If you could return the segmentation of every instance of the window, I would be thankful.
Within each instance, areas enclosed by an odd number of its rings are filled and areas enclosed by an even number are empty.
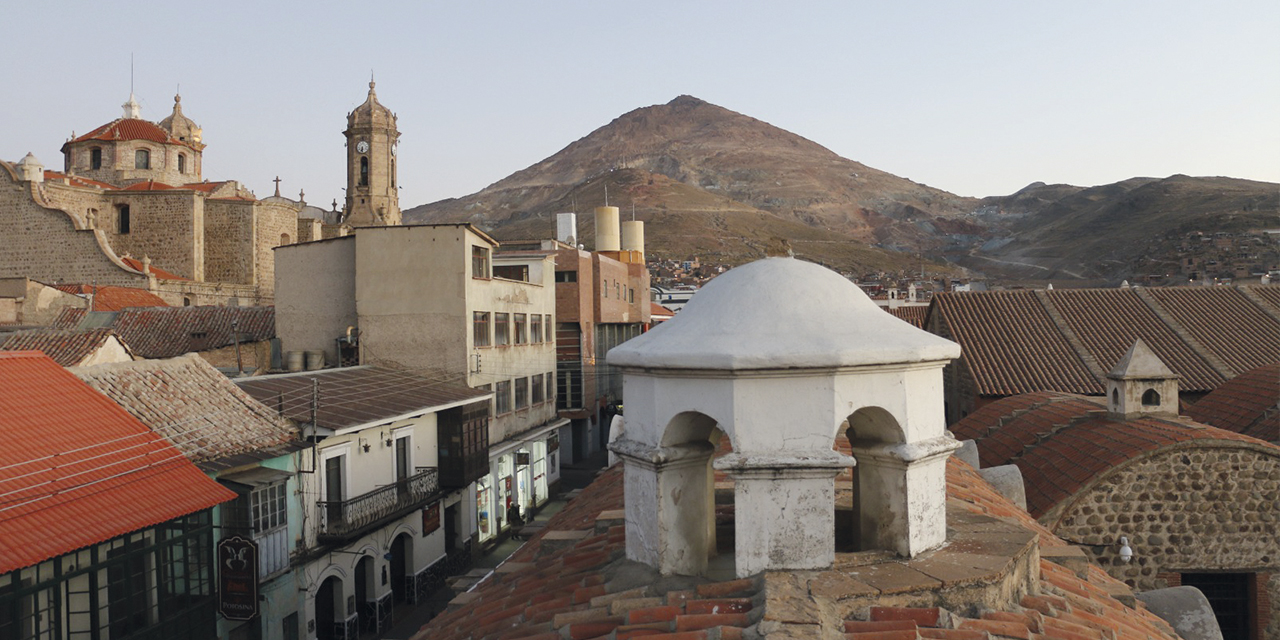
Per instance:
[[[475,347],[490,346],[490,312],[473,312],[473,342]]]
[[[288,500],[285,481],[256,488],[250,495],[251,522],[254,540],[259,546],[259,577],[264,578],[287,569],[289,565],[289,556],[287,522]]]
[[[539,314],[534,314],[531,316],[530,327],[530,342],[535,344],[543,342],[542,334],[543,334],[542,328],[543,330],[542,316]]]
[[[395,464],[395,474],[397,489],[399,494],[404,495],[409,493],[409,488],[407,480],[411,474],[411,438],[407,435],[403,435],[395,438],[394,444]]]
[[[280,237],[280,246],[288,245],[291,239],[288,233],[282,233]]]
[[[509,381],[500,381],[495,384],[495,413],[499,415],[508,413],[512,410],[511,403],[511,382]]]
[[[369,180],[369,165],[368,158],[362,156],[360,159],[360,171],[359,186],[368,186]]]
[[[555,271],[555,283],[576,283],[578,274],[577,271]]]
[[[177,168],[179,173],[186,173],[186,159],[185,154],[179,154],[177,158]]]
[[[628,291],[628,303],[634,304],[635,300],[634,299],[634,292],[635,292],[634,288],[628,288],[627,293]]]
[[[116,206],[117,212],[117,232],[120,234],[126,234],[130,233],[131,222],[130,219],[130,207],[126,204],[122,204]]]
[[[527,265],[505,265],[503,266],[496,266],[493,268],[494,276],[505,279],[525,282],[529,282],[529,269]]]
[[[1161,400],[1159,393],[1153,389],[1149,389],[1142,395],[1142,402],[1143,406],[1152,407],[1159,407]]]
[[[323,515],[325,520],[322,524],[322,530],[328,530],[342,523],[343,512],[342,504],[345,494],[344,471],[346,454],[326,458],[324,465],[324,501],[326,505]]]
[[[528,344],[528,327],[527,314],[519,313],[514,314],[515,332],[515,344]]]
[[[545,401],[545,392],[544,379],[543,375],[540,374],[530,377],[532,401],[535,404],[541,403]]]
[[[528,407],[529,403],[529,378],[519,378],[515,380],[515,409],[520,410]]]
[[[148,150],[144,149],[139,149],[135,151],[135,169],[150,169],[150,154]]]
[[[552,316],[549,314],[543,317],[543,323],[544,327],[543,334],[547,342],[554,342],[554,334],[552,330]]]
[[[472,278],[489,278],[489,251],[486,247],[472,246]]]
[[[549,372],[545,374],[545,381],[547,400],[554,400],[556,390],[555,383],[554,372]]]
[[[102,149],[94,147],[90,151],[90,170],[97,170],[102,168]]]
[[[509,313],[495,313],[495,321],[494,344],[498,346],[508,345],[510,343],[509,336]]]
[[[615,280],[613,284],[614,284],[615,294],[615,298],[622,299],[620,288],[620,283]]]
[[[608,284],[607,280],[602,279],[601,286],[602,294],[602,298],[608,298]]]

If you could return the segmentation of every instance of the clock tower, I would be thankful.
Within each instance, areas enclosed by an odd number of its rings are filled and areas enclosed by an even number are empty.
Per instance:
[[[343,222],[355,226],[381,226],[401,224],[401,212],[398,201],[396,154],[399,134],[395,114],[378,102],[374,89],[375,84],[371,79],[366,101],[348,114],[348,124],[345,131],[347,155],[347,189]]]

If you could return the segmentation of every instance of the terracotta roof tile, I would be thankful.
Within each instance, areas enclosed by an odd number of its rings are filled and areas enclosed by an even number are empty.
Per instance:
[[[1239,374],[1259,366],[1280,362],[1280,321],[1265,313],[1244,294],[1234,287],[1176,287],[1172,288],[1154,288],[1145,290],[1155,299],[1205,347]]]
[[[103,182],[89,179],[78,176],[72,176],[56,171],[47,170],[43,173],[45,181],[63,180],[67,181],[71,186],[96,188],[106,190],[115,190],[119,187]]]
[[[81,295],[93,295],[92,307],[94,311],[116,311],[130,307],[149,307],[153,306],[164,307],[169,306],[164,300],[146,290],[128,287],[106,286],[98,286],[78,284],[58,284],[53,287],[65,292]]]
[[[114,335],[110,329],[99,328],[84,330],[72,330],[40,329],[18,332],[0,336],[0,351],[41,351],[61,366],[68,367],[78,366],[104,346]]]
[[[1271,442],[1280,441],[1280,363],[1253,369],[1225,383],[1193,405],[1186,407],[1186,415],[1197,421],[1226,430]]]
[[[228,182],[226,181],[219,181],[217,182],[198,182],[181,185],[181,188],[198,191],[206,193],[210,193]]]
[[[0,570],[0,574],[133,531],[205,509],[234,498],[234,494],[207,477],[174,448],[110,400],[40,353],[30,352],[0,353],[0,414],[5,416],[5,446],[0,447]]]
[[[150,266],[150,271],[157,279],[168,280],[189,280],[189,279],[172,273],[153,265]],[[141,272],[144,266],[142,261],[134,258],[125,256],[121,258],[121,261],[131,268]]]
[[[176,188],[174,186],[150,180],[132,184],[121,190],[126,191],[149,191],[172,190]]]
[[[272,458],[297,449],[298,431],[275,412],[256,401],[195,353],[170,359],[138,361],[76,368],[71,371],[87,384],[110,398],[144,424],[170,441],[191,460],[207,470],[222,467],[216,462],[250,454],[257,458]]]
[[[889,313],[900,319],[909,323],[918,328],[924,328],[924,325],[929,307],[928,305],[911,305],[907,306],[901,306],[894,308],[885,308]]]
[[[186,142],[173,137],[164,129],[152,122],[140,119],[127,118],[121,118],[103,125],[86,134],[78,137],[70,142],[74,143],[91,140],[111,141],[126,140],[146,140],[160,143],[190,145]]]
[[[106,324],[141,358],[169,358],[187,353],[219,349],[233,344],[232,322],[238,320],[236,331],[242,343],[264,341],[275,337],[275,309],[269,306],[248,307],[193,306],[189,307],[143,307],[127,308],[115,313],[113,317],[103,314],[70,313],[66,309],[55,321],[54,326],[61,327],[74,326],[106,317]]]
[[[1189,421],[1151,417],[1134,418],[1121,423],[1107,417],[1105,404],[1099,400],[1065,394],[1037,394],[1030,398],[1017,396],[996,401],[950,427],[957,437],[976,439],[983,467],[1016,464],[1023,475],[1028,511],[1037,519],[1092,481],[1118,465],[1168,446],[1191,440],[1222,440],[1259,443],[1257,439]]]

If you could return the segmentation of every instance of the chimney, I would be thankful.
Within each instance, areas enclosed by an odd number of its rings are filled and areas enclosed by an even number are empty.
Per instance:
[[[1107,375],[1107,390],[1108,410],[1113,418],[1124,420],[1149,415],[1167,417],[1177,417],[1179,407],[1178,378],[1141,339],[1137,339],[1128,351]]]
[[[855,284],[831,270],[792,258],[770,258],[734,268],[708,283],[677,316],[607,352],[608,363],[622,371],[627,412],[619,436],[609,447],[624,463],[627,558],[653,566],[663,574],[700,575],[717,549],[713,467],[734,479],[734,570],[740,578],[768,570],[824,570],[835,560],[835,479],[856,462],[855,523],[863,549],[886,549],[911,558],[941,545],[946,539],[945,459],[960,445],[945,428],[942,368],[961,353],[958,345],[904,323],[879,309]],[[726,437],[733,451],[713,461],[714,451]],[[852,459],[833,448],[848,441],[854,455]]]
[[[603,206],[594,208],[595,222],[595,252],[616,252],[621,250],[619,232],[619,207]]]

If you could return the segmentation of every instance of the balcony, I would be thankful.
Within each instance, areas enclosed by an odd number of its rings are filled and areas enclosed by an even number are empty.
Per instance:
[[[319,501],[319,537],[321,542],[341,542],[354,538],[423,506],[440,495],[438,469],[433,468],[419,468],[415,474],[358,496],[335,502]]]

